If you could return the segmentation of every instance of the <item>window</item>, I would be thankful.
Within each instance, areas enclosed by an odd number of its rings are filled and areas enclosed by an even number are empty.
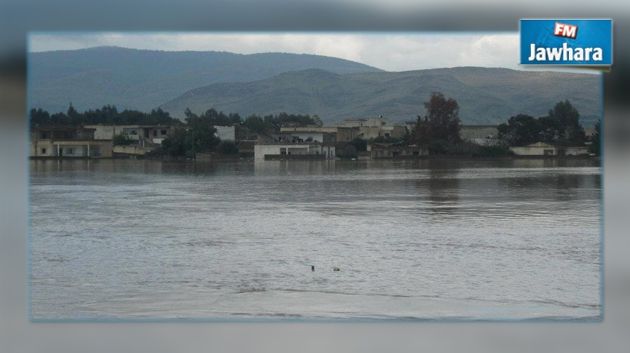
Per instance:
[[[167,133],[168,132],[164,129],[163,128],[160,132],[161,135],[166,135]]]
[[[47,153],[47,149],[45,148],[41,148],[41,153],[42,155],[46,155]]]
[[[153,136],[156,137],[157,137],[157,132],[158,134],[157,130],[153,130]]]
[[[66,153],[69,155],[73,155],[74,153],[74,148],[67,148]]]
[[[43,130],[40,134],[40,138],[43,139],[48,139],[48,133],[44,131]]]

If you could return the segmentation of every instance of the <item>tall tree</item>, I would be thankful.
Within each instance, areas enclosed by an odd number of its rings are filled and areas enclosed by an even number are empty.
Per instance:
[[[507,123],[503,123],[498,126],[499,138],[507,144],[511,146],[522,146],[541,141],[541,125],[538,119],[528,115],[520,114],[515,116],[510,117]]]
[[[459,107],[457,101],[451,98],[447,98],[441,93],[435,91],[424,105],[427,113],[424,117],[418,116],[416,128],[416,140],[418,144],[429,148],[430,152],[435,153],[444,153],[451,147],[461,142],[460,134],[461,124],[459,117]]]
[[[601,152],[601,120],[596,122],[595,127],[594,125],[595,130],[591,138],[591,141],[590,152],[600,156]]]
[[[583,127],[579,124],[579,113],[575,107],[567,100],[557,103],[549,112],[548,116],[555,124],[557,131],[557,139],[556,143],[567,145],[582,145],[585,141],[585,135]]]
[[[212,118],[206,115],[198,116],[192,113],[187,108],[186,113],[186,119],[185,119],[188,129],[187,140],[186,144],[191,146],[190,148],[192,156],[199,152],[207,152],[213,150],[220,141],[216,136],[216,129],[214,126]]]

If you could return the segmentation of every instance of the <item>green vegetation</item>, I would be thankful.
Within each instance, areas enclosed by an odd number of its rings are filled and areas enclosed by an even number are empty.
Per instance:
[[[218,144],[217,148],[218,152],[222,153],[220,154],[231,155],[238,154],[239,152],[238,146],[232,141],[222,141]]]
[[[53,125],[61,125],[73,126],[95,124],[122,125],[149,124],[153,124],[174,125],[181,124],[180,120],[173,118],[166,112],[160,109],[154,110],[148,113],[132,110],[127,110],[119,111],[115,106],[107,105],[99,109],[91,110],[87,110],[83,112],[78,112],[71,103],[65,113],[56,113],[52,114],[40,108],[30,110],[30,118],[32,126]]]
[[[586,140],[584,130],[579,121],[579,113],[575,107],[567,100],[558,103],[549,112],[547,116],[536,118],[526,115],[521,114],[511,117],[507,123],[503,123],[498,126],[499,138],[508,145],[513,146],[522,146],[538,142],[543,142],[558,145],[583,145]]]
[[[591,144],[589,150],[592,154],[593,153],[597,155],[600,155],[601,153],[601,121],[598,121],[595,125],[595,130],[591,140]]]
[[[425,103],[426,113],[424,117],[418,116],[416,127],[409,141],[429,150],[430,155],[465,155],[485,157],[498,157],[511,155],[509,146],[522,146],[538,142],[543,142],[555,145],[566,146],[583,146],[586,140],[584,130],[579,121],[580,115],[576,108],[567,100],[559,102],[550,110],[546,116],[536,118],[523,114],[512,116],[507,122],[498,126],[499,138],[498,144],[493,146],[481,146],[465,141],[460,137],[461,123],[459,117],[459,103],[453,99],[436,92],[432,94],[430,100]],[[596,124],[596,131],[591,149],[594,153],[599,153],[599,123]]]
[[[428,102],[424,104],[427,113],[424,117],[418,116],[415,132],[415,141],[417,145],[428,149],[430,154],[455,154],[458,145],[462,142],[459,134],[461,127],[461,122],[459,118],[459,105],[454,99],[445,97],[442,93],[434,92],[431,96]]]
[[[174,157],[182,157],[195,158],[197,153],[214,151],[216,146],[220,143],[220,139],[216,137],[216,129],[214,126],[218,119],[223,118],[218,114],[211,113],[198,116],[187,110],[187,118],[185,119],[186,125],[175,129],[162,143],[162,152],[167,155]]]

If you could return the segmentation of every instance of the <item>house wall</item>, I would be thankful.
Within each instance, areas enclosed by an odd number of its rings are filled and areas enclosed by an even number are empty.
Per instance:
[[[294,144],[258,144],[254,146],[254,154],[256,160],[264,160],[266,155],[267,156],[323,156],[321,158],[334,159],[336,155],[334,146],[315,144],[302,144],[298,145]]]
[[[291,133],[291,135],[296,137],[306,142],[306,141],[311,142],[320,142],[320,143],[324,142],[324,135],[323,133],[315,132],[293,132],[295,133]],[[307,140],[312,139],[309,141]]]
[[[369,145],[367,150],[369,154],[371,159],[390,158],[416,158],[428,155],[428,151],[419,147],[415,146],[393,146],[373,145]]]
[[[152,142],[156,144],[161,144],[164,139],[167,138],[170,132],[170,127],[166,126],[159,126],[157,127],[143,128],[143,132],[145,137],[149,139]]]
[[[322,136],[323,142],[349,142],[358,136],[359,132],[359,128],[351,127],[321,126],[323,127],[284,127],[280,129],[281,133],[286,134],[297,135],[301,133],[319,133],[327,136]]]
[[[467,125],[461,126],[460,135],[463,139],[475,139],[493,137],[498,137],[498,126],[477,125],[479,126],[471,125]]]
[[[381,127],[379,126],[375,127],[367,126],[362,126],[364,127],[359,127],[359,136],[363,139],[369,140],[370,139],[374,139],[380,136],[381,136]]]
[[[125,134],[132,140],[139,140],[142,138],[148,138],[151,142],[159,144],[169,135],[171,128],[170,126],[151,126],[129,125],[85,125],[86,128],[94,129],[94,140],[112,140],[116,135]]]
[[[112,157],[112,149],[113,147],[111,141],[100,141],[92,140],[88,141],[82,140],[58,140],[54,141],[48,140],[37,140],[31,142],[31,157],[52,157],[75,158],[108,158]]]
[[[112,140],[115,135],[115,126],[107,125],[92,125],[88,127],[95,129],[94,130],[94,139],[99,140]]]
[[[519,146],[515,147],[510,147],[510,149],[515,155],[524,156],[554,156],[558,155],[558,151],[556,147],[552,146],[545,147],[541,146]]]
[[[142,156],[149,152],[153,150],[154,149],[150,147],[146,147],[135,145],[128,145],[122,146],[118,145],[120,146],[114,146],[113,149],[113,153],[117,155],[126,156]]]
[[[216,135],[217,137],[223,141],[236,141],[236,130],[235,126],[215,126],[216,130],[217,130]]]
[[[579,156],[588,155],[589,153],[588,147],[578,146],[580,147],[567,147],[565,150],[565,155],[570,156]]]

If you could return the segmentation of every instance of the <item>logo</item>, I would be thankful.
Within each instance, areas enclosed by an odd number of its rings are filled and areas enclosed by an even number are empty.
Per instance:
[[[576,66],[612,66],[612,21],[603,19],[593,20],[572,20],[568,19],[556,20],[522,19],[520,23],[521,32],[520,63],[527,65],[553,65]]]
[[[575,25],[565,24],[558,22],[556,22],[554,28],[554,35],[567,38],[576,39],[577,35],[577,28],[579,28]]]

